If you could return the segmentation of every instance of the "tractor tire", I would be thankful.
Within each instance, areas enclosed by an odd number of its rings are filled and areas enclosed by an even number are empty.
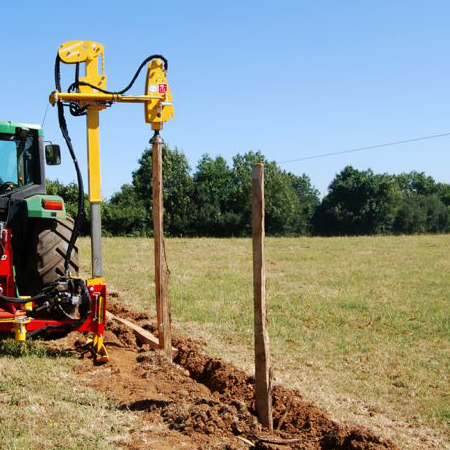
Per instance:
[[[39,292],[42,287],[59,279],[60,277],[65,275],[64,265],[65,257],[74,226],[74,220],[69,216],[65,219],[41,219],[36,221],[34,226],[31,231],[29,250],[28,257],[29,268],[28,272],[32,287],[32,291]],[[79,268],[78,247],[75,245],[72,251],[69,266],[69,270],[73,276],[78,276]]]

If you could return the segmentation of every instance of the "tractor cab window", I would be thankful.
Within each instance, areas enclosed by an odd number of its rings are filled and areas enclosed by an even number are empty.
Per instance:
[[[24,139],[20,140],[16,139],[14,135],[0,134],[0,196],[8,192],[30,184],[34,183],[36,178],[36,159],[38,156],[38,145],[36,136],[31,133]]]

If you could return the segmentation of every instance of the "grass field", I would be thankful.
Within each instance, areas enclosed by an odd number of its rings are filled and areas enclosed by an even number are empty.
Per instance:
[[[75,361],[67,356],[49,353],[41,344],[33,344],[20,348],[11,340],[0,341],[0,449],[5,450],[23,450],[27,449],[40,450],[117,450],[117,444],[126,439],[129,430],[133,425],[134,418],[131,413],[119,410],[101,394],[83,386],[71,371]]]
[[[266,244],[267,284],[271,344],[276,380],[299,388],[306,397],[326,408],[335,418],[367,425],[408,448],[426,448],[434,443],[437,448],[450,448],[450,394],[449,390],[450,314],[448,305],[450,296],[450,236],[326,238],[268,238]],[[168,239],[166,243],[168,264],[171,272],[170,294],[174,324],[181,332],[203,338],[208,344],[208,351],[252,370],[252,280],[251,241],[247,239]],[[148,239],[104,238],[105,274],[111,286],[120,293],[120,300],[136,310],[154,311],[152,240]],[[81,243],[84,270],[89,271],[89,242],[85,238]]]
[[[382,436],[391,438],[404,449],[450,449],[450,396],[449,387],[450,313],[448,309],[450,264],[450,236],[412,236],[408,237],[309,238],[269,238],[266,247],[267,284],[271,345],[276,381],[299,389],[307,398],[326,409],[336,419],[368,426]],[[52,354],[39,345],[26,346],[20,353],[10,341],[0,342],[0,447],[7,450],[38,449],[90,449],[113,450],[121,442],[128,442],[130,428],[140,428],[133,413],[116,409],[117,405],[87,387],[71,372],[75,360],[62,354]],[[251,243],[250,239],[167,239],[167,262],[171,271],[170,293],[174,326],[184,334],[204,339],[208,353],[225,358],[250,371],[252,367],[252,274]],[[112,289],[119,292],[121,301],[136,310],[154,311],[152,240],[148,239],[104,238],[105,274]],[[80,240],[84,273],[90,273],[89,239]]]

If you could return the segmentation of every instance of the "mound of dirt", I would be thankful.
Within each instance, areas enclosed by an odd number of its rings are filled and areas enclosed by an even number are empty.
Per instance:
[[[393,443],[379,438],[366,429],[342,425],[330,419],[326,413],[305,400],[299,392],[282,386],[275,386],[273,390],[274,432],[270,434],[260,426],[256,418],[254,400],[254,378],[223,360],[211,358],[202,353],[200,344],[174,333],[173,344],[179,351],[173,364],[168,364],[160,353],[143,346],[139,346],[133,333],[127,327],[110,320],[107,325],[106,344],[112,360],[108,364],[98,367],[83,363],[77,366],[77,371],[88,384],[105,392],[119,403],[121,408],[139,413],[143,422],[148,424],[149,436],[142,436],[143,426],[126,446],[131,449],[152,448],[156,449],[173,448],[234,450],[252,448],[260,449],[331,450],[399,450]],[[129,319],[150,331],[155,332],[153,319],[148,315],[131,311],[116,302],[109,308],[113,314]],[[160,443],[153,446],[142,446],[150,437]],[[164,427],[155,432],[158,424]]]

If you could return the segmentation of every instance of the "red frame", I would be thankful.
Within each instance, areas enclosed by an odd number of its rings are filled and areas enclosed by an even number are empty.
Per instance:
[[[104,330],[106,318],[106,310],[107,288],[106,283],[101,279],[93,279],[86,282],[88,289],[91,303],[90,308],[90,313],[84,323],[74,329],[73,331],[93,332],[98,336],[104,336]],[[0,259],[0,291],[4,296],[15,297],[15,290],[13,260],[11,241],[11,230],[5,228],[1,230],[1,240],[4,250],[3,255]],[[16,318],[25,316],[27,312],[25,307],[21,309],[8,302],[0,302],[0,331],[10,331],[14,330],[14,323]],[[58,320],[41,318],[37,319],[30,318],[29,322],[25,324],[27,331],[34,331],[49,326],[61,326],[61,331],[66,326],[78,321],[78,319],[70,320]]]

